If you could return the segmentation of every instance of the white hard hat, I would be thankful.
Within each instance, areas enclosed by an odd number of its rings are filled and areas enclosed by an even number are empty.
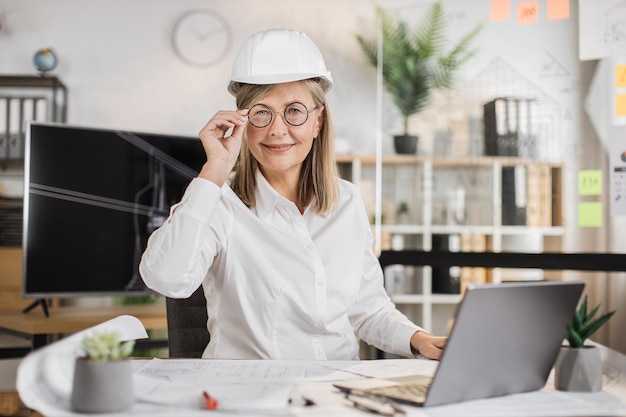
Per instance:
[[[326,92],[332,87],[332,75],[327,69],[324,59],[320,51],[313,41],[305,34],[297,31],[284,29],[273,29],[253,34],[241,47],[235,59],[228,90],[231,94],[235,95],[239,87],[239,83],[254,84],[272,84],[303,80],[313,78],[319,78],[322,88]]]

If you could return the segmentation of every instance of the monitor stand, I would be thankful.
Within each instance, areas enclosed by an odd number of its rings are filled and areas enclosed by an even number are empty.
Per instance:
[[[21,311],[25,314],[27,313],[39,305],[41,305],[42,308],[45,316],[49,318],[48,304],[47,300],[42,298],[43,299],[37,299],[32,303]]]

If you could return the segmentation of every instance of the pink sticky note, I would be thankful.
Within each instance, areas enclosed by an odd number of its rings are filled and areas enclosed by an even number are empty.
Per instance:
[[[511,6],[510,5],[510,0],[490,0],[490,21],[494,21],[509,20],[511,11],[510,10]]]
[[[517,24],[534,24],[538,22],[538,7],[538,1],[527,1],[518,3],[517,12]]]
[[[569,0],[547,0],[547,19],[550,20],[566,19],[569,18]]]

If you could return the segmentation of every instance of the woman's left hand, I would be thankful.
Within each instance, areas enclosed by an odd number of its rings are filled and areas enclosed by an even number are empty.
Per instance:
[[[447,337],[434,336],[424,331],[417,331],[412,335],[410,342],[412,350],[415,354],[419,354],[429,359],[440,360],[447,341]]]

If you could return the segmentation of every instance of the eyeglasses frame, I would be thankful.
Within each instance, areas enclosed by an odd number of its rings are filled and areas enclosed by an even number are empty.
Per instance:
[[[284,122],[291,126],[296,127],[304,125],[308,120],[309,114],[318,109],[321,105],[316,105],[313,109],[308,109],[306,105],[299,101],[295,101],[288,103],[282,111],[274,111],[267,105],[262,103],[258,103],[254,105],[250,108],[250,111],[257,106],[263,106],[269,111],[271,116],[269,121],[266,125],[262,126],[258,126],[253,123],[250,117],[250,112],[248,114],[248,119],[250,123],[253,127],[261,129],[269,126],[273,123],[275,114],[280,114],[282,117]],[[306,118],[302,123],[298,124],[294,124],[287,120],[286,113],[290,106],[295,104],[302,105],[306,111]]]

